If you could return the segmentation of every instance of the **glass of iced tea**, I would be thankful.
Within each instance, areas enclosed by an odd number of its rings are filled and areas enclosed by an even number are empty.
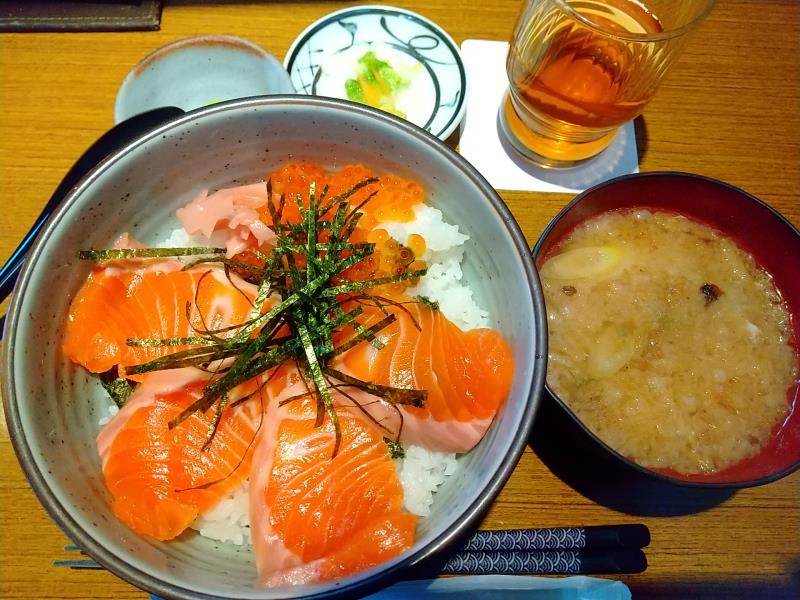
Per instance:
[[[527,0],[516,25],[507,59],[509,89],[500,111],[500,123],[507,138],[520,153],[544,166],[569,167],[595,156],[609,145],[619,127],[639,115],[687,41],[688,36],[711,10],[715,0]]]

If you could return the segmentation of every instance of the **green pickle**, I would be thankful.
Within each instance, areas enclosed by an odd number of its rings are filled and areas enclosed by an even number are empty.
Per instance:
[[[405,119],[405,114],[395,106],[395,94],[407,86],[409,82],[397,73],[391,64],[378,58],[372,50],[362,56],[358,61],[360,68],[356,78],[346,80],[345,85],[346,96],[349,100],[375,107]]]

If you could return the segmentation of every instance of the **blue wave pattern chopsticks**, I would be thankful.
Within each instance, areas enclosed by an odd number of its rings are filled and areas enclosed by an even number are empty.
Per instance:
[[[626,525],[543,529],[487,530],[475,532],[459,550],[444,565],[440,572],[447,574],[481,573],[486,574],[598,574],[638,573],[645,570],[647,565],[646,557],[641,549],[650,543],[650,534],[646,526],[641,524]]]
[[[504,530],[481,530],[474,533],[460,550],[462,552],[492,552],[516,550],[544,550],[560,548],[565,549],[577,549],[584,548],[586,544],[586,528],[555,528],[553,529],[526,529]]]
[[[647,566],[646,557],[641,549],[616,549],[599,552],[586,552],[569,550],[477,552],[465,552],[456,554],[449,559],[439,571],[443,574],[609,574],[636,573],[644,571]]]
[[[623,525],[536,529],[490,530],[481,530],[474,533],[459,550],[463,552],[531,551],[536,550],[607,548],[643,548],[650,543],[649,529],[644,524],[623,524]]]
[[[448,560],[441,570],[443,574],[491,573],[496,574],[549,573],[572,574],[581,573],[582,564],[577,552],[571,551],[523,552],[504,552],[468,552],[458,553]]]
[[[475,532],[440,568],[441,574],[609,574],[636,573],[644,571],[647,565],[646,557],[641,549],[650,543],[649,529],[643,524],[625,524],[623,525],[568,528],[498,530],[484,530]],[[77,569],[102,569],[100,565],[90,558],[65,560],[55,560],[52,565]],[[78,546],[71,545],[64,547],[67,552],[83,552]]]

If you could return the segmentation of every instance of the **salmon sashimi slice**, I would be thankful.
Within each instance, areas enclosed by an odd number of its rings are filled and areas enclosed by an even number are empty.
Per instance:
[[[382,433],[370,423],[341,405],[337,409],[342,438],[338,453],[333,457],[335,441],[334,428],[328,416],[320,427],[316,423],[316,400],[300,397],[281,407],[278,401],[305,392],[306,388],[295,368],[283,366],[269,384],[270,416],[261,431],[254,459],[250,487],[251,532],[260,581],[269,586],[316,582],[347,576],[378,564],[400,554],[412,545],[418,517],[403,511],[403,490]]]
[[[364,397],[364,408],[385,427],[395,432],[401,431],[401,441],[441,452],[467,452],[480,441],[509,393],[514,373],[513,353],[500,333],[484,327],[463,332],[437,309],[399,296],[391,300],[403,303],[402,308],[385,302],[383,309],[396,316],[396,320],[378,333],[377,338],[386,345],[380,350],[365,341],[343,354],[335,363],[336,367],[361,380],[379,384],[427,391],[427,400],[424,407],[403,406],[391,407],[385,402],[369,402]],[[366,328],[387,316],[380,309],[364,304],[365,311],[359,320]]]
[[[112,497],[112,510],[117,517],[135,532],[160,540],[170,540],[181,534],[200,515],[240,487],[249,475],[255,439],[263,417],[261,392],[254,382],[242,385],[231,393],[232,404],[239,398],[249,398],[224,411],[208,448],[204,450],[214,411],[195,413],[171,429],[168,424],[202,395],[202,391],[210,376],[199,369],[186,368],[148,374],[122,409],[101,431],[97,440],[106,485]]]
[[[190,346],[131,346],[126,343],[129,338],[156,339],[189,337],[197,334],[197,330],[216,329],[245,322],[251,310],[251,301],[256,295],[255,287],[233,274],[229,278],[221,268],[205,266],[182,271],[180,262],[172,260],[157,263],[161,268],[128,268],[108,267],[94,269],[73,300],[69,312],[63,349],[67,357],[92,372],[101,373],[117,366],[124,372],[124,367],[142,363],[186,349]],[[187,319],[187,304],[190,313]]]

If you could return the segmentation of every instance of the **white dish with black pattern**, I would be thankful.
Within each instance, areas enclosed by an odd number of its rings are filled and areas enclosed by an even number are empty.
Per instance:
[[[351,78],[353,66],[361,56],[372,50],[382,58],[386,56],[393,66],[399,64],[410,83],[398,96],[398,112],[408,120],[445,141],[456,129],[465,114],[466,72],[456,43],[443,29],[427,18],[408,10],[387,6],[357,6],[334,12],[314,22],[299,35],[289,48],[284,64],[298,93],[348,99],[344,83]]]

